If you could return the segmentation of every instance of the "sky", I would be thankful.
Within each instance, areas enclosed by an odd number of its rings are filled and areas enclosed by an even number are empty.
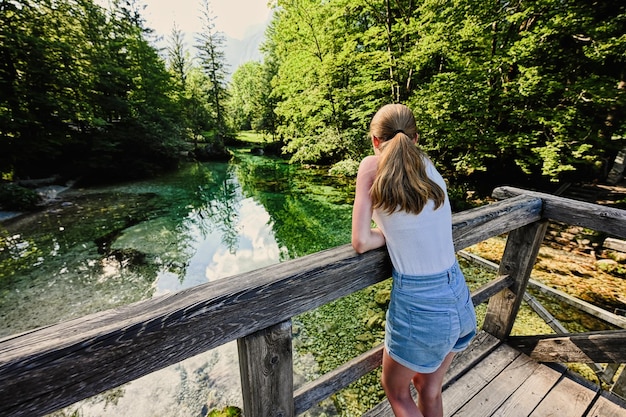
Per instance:
[[[269,20],[271,11],[267,5],[268,0],[209,0],[209,4],[215,18],[214,22],[217,30],[234,39],[242,40],[248,30],[266,24]],[[198,33],[201,29],[201,0],[141,0],[147,6],[142,13],[147,22],[147,26],[155,30],[157,35],[165,37],[169,36],[175,21],[179,29],[187,34]],[[107,5],[109,0],[96,0],[96,4]]]

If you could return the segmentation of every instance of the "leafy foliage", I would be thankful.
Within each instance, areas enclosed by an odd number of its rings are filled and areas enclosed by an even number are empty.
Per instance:
[[[297,162],[331,162],[360,157],[370,149],[365,136],[372,114],[385,102],[404,102],[414,109],[421,132],[421,144],[455,181],[490,182],[496,173],[500,181],[520,182],[524,179],[557,181],[602,177],[624,143],[625,37],[626,6],[603,1],[590,8],[584,1],[559,2],[544,0],[505,2],[482,2],[475,0],[436,1],[336,0],[328,3],[314,0],[276,0],[274,20],[266,35],[265,56],[278,68],[272,82],[275,112],[280,118],[279,133],[286,142],[285,150]]]
[[[182,31],[175,31],[169,53],[171,66],[169,70],[152,43],[152,33],[141,16],[142,8],[137,0],[113,0],[108,10],[96,5],[90,0],[12,0],[0,3],[0,170],[4,177],[16,179],[58,174],[94,180],[111,180],[146,176],[177,165],[187,147],[186,140],[222,135],[226,132],[219,122],[225,117],[213,117],[216,109],[219,116],[222,105],[211,102],[216,79],[200,73],[184,48]],[[218,66],[224,63],[217,49],[211,65]]]

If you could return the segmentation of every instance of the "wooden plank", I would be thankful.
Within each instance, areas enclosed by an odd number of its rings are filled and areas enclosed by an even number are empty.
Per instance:
[[[559,290],[553,288],[534,280],[529,280],[529,287],[531,287],[568,304],[600,319],[623,329],[626,329],[626,317],[620,316],[607,311],[592,304],[579,299]]]
[[[611,388],[611,391],[623,398],[626,398],[626,367],[624,367],[621,371]]]
[[[536,197],[528,197],[520,196],[462,212],[453,214],[453,234],[456,252],[492,237],[497,236],[541,219],[542,205],[542,200]]]
[[[489,416],[497,410],[506,400],[511,395],[535,372],[540,365],[525,355],[520,355],[483,389],[468,402],[452,415],[458,417],[480,417]]]
[[[547,222],[538,222],[524,226],[509,233],[498,273],[500,275],[509,275],[513,277],[514,281],[513,285],[490,298],[486,315],[483,324],[483,329],[502,340],[506,339],[512,328],[524,295],[539,249],[547,228]]]
[[[583,416],[597,393],[594,391],[576,382],[569,378],[562,378],[544,398],[528,417],[560,416],[575,417]]]
[[[586,415],[588,417],[622,417],[626,416],[626,406],[623,404],[624,400],[622,399],[613,398],[613,401],[609,399],[606,393],[604,393],[597,397],[593,405],[590,410]],[[623,402],[619,405],[615,400]]]
[[[382,344],[374,348],[334,370],[303,386],[294,393],[295,413],[297,416],[320,402],[381,365],[384,346]]]
[[[472,292],[472,301],[475,306],[487,301],[494,295],[505,289],[510,287],[514,282],[513,278],[509,275],[505,275],[503,276],[499,276]]]
[[[513,187],[497,187],[492,194],[495,198],[504,198],[506,199],[523,195],[541,198],[544,204],[543,218],[563,222],[571,225],[575,225],[606,233],[619,238],[626,239],[626,210],[579,201],[565,198],[543,193],[533,192]]]
[[[484,388],[487,384],[499,374],[521,354],[506,345],[500,345],[499,347],[457,380],[443,392],[444,412],[445,417],[453,415],[468,401]]]
[[[570,333],[543,305],[527,292],[523,295],[526,302],[544,321],[555,333],[560,335]],[[611,380],[612,376],[609,377],[607,381],[606,380],[604,369],[601,364],[589,363],[589,365],[594,371],[598,377],[602,378],[606,383]]]
[[[242,338],[238,339],[238,350],[243,398],[243,410],[245,415],[254,416],[283,417],[294,417],[293,385],[292,330],[291,319]]]
[[[485,358],[499,346],[502,342],[488,333],[480,330],[477,335],[472,341],[466,350],[456,354],[443,380],[443,386],[444,390],[455,381],[474,366]]]
[[[613,330],[609,331],[590,332],[562,335],[512,336],[506,341],[510,345],[540,362],[552,362],[605,363],[626,363],[626,330]]]
[[[152,299],[6,338],[0,342],[0,414],[23,416],[49,413],[226,343],[287,320],[297,315],[391,277],[391,267],[386,250],[382,248],[358,256],[349,244],[286,262]],[[455,246],[463,247],[537,219],[541,210],[541,199],[521,197],[496,203],[454,216]]]
[[[548,326],[558,334],[566,334],[570,332],[538,301],[532,296],[526,292],[524,295],[524,300],[532,309],[536,313],[541,317]]]
[[[563,375],[560,372],[543,365],[538,367],[532,375],[527,379],[523,383],[498,409],[493,412],[492,417],[509,417],[514,416],[519,417],[524,416],[528,416],[542,400]]]

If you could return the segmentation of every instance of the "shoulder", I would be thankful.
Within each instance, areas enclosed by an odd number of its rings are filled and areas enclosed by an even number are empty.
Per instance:
[[[425,153],[422,150],[421,155],[421,157],[424,163],[427,172],[437,172],[438,174],[438,170],[435,165],[431,158]]]
[[[369,188],[373,182],[376,176],[378,165],[379,157],[375,155],[371,155],[364,158],[360,163],[357,175],[357,186],[360,184],[365,184]]]
[[[362,173],[371,171],[372,170],[376,170],[378,166],[379,156],[375,155],[372,155],[365,157],[361,162],[359,166],[359,175]]]

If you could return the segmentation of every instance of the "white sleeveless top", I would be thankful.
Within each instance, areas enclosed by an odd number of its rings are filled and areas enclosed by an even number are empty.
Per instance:
[[[419,214],[411,214],[404,211],[399,211],[389,214],[379,209],[373,211],[373,219],[385,236],[387,248],[394,268],[400,273],[410,275],[429,275],[438,273],[448,269],[456,261],[452,235],[452,215],[445,182],[430,160],[425,158],[427,166],[426,170],[428,177],[438,184],[446,194],[444,204],[434,211],[434,201],[430,199]]]

